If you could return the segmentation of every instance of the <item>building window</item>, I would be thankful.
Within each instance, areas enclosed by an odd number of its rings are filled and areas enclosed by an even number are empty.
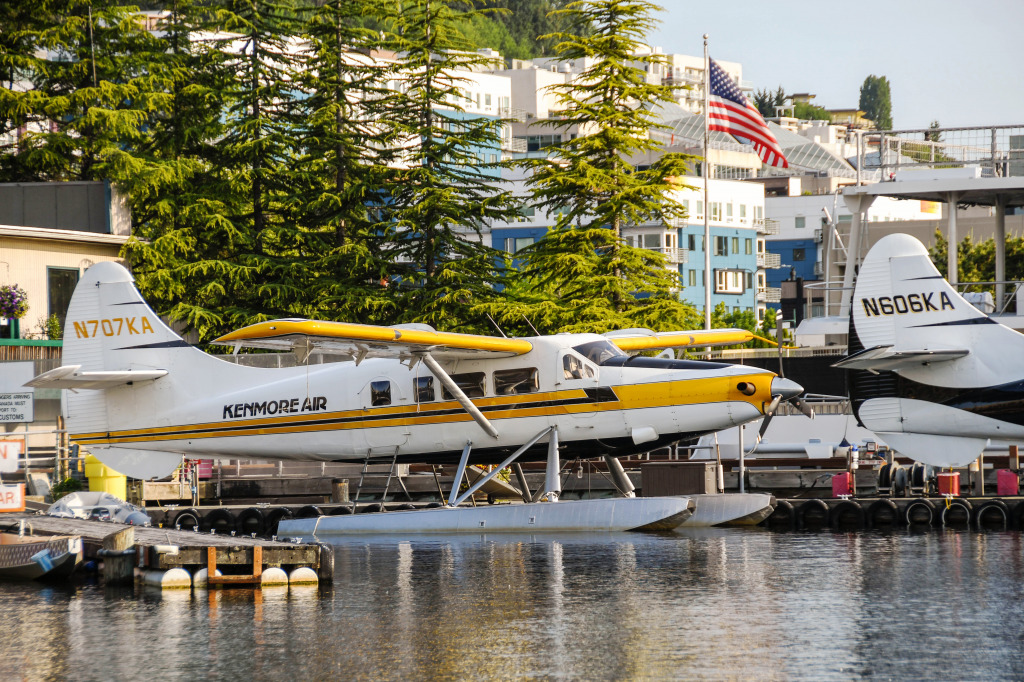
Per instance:
[[[703,216],[704,212],[704,205],[703,200],[696,200],[696,216]]]
[[[732,251],[735,255],[739,253],[739,237],[733,237],[731,241],[732,241]]]
[[[755,220],[763,220],[763,206],[754,206],[754,216]]]
[[[689,272],[689,286],[696,286],[697,280],[697,271],[691,269]]]
[[[485,374],[481,371],[461,374],[454,374],[450,377],[458,387],[464,392],[467,397],[472,398],[483,397],[485,393]],[[445,400],[450,400],[455,398],[447,389],[443,387],[443,396]]]
[[[492,101],[491,94],[485,94],[484,98],[484,102],[486,107],[490,107],[492,103]]]
[[[804,261],[806,256],[804,248],[794,248],[792,254],[792,258],[794,262]]]
[[[800,229],[806,227],[806,221],[805,217],[801,216],[797,216],[795,219],[795,228]]]
[[[744,240],[744,251],[746,255],[752,255],[752,247],[753,249],[752,239],[748,238]]]
[[[747,290],[753,288],[753,273],[746,271],[744,274],[744,285]]]
[[[434,401],[436,396],[434,385],[434,377],[429,376],[415,378],[415,385],[417,402],[427,402]]]
[[[729,219],[730,223],[733,216],[733,205],[731,202],[726,204],[726,217]]]
[[[688,237],[688,249],[691,251],[696,251],[696,235],[690,234]]]
[[[79,276],[79,269],[48,267],[47,272],[48,315],[56,315],[60,323],[62,330],[66,325],[66,316],[73,292],[78,282]]]
[[[721,202],[709,202],[710,210],[710,220],[721,220],[721,212],[722,206]]]
[[[505,250],[510,253],[516,253],[525,248],[532,245],[535,240],[531,237],[527,237],[523,238],[505,238]]]
[[[643,243],[643,248],[650,249],[661,249],[661,234],[646,234],[642,235]]]
[[[716,236],[714,239],[715,242],[714,247],[714,255],[719,256],[728,256],[728,237]]]
[[[536,393],[539,389],[538,372],[536,368],[519,368],[507,370],[495,371],[493,375],[495,395],[513,395],[527,393]]]
[[[391,404],[391,386],[390,381],[383,380],[371,382],[371,406],[385,406]]]
[[[741,220],[745,220],[747,216],[747,205],[743,204],[739,204],[739,216]]]
[[[742,294],[744,290],[744,271],[720,269],[715,271],[715,292],[723,294]]]

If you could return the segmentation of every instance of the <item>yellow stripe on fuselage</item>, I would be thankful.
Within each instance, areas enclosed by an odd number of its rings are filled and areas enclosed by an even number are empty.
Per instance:
[[[581,389],[477,399],[473,401],[492,422],[507,419],[655,408],[676,405],[690,405],[729,402],[746,402],[760,411],[770,398],[771,373],[611,386],[618,399],[601,402],[563,402],[586,399],[587,394]],[[83,445],[116,444],[301,433],[324,431],[339,431],[468,422],[472,418],[454,401],[436,402],[291,416],[133,429],[119,431],[72,434],[72,439]],[[753,396],[743,395],[736,386],[743,382],[754,383],[757,389]],[[518,407],[526,403],[557,403],[532,407]]]

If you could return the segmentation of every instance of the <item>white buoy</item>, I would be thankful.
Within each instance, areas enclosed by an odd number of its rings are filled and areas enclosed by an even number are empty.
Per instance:
[[[208,569],[204,567],[198,570],[192,578],[192,584],[194,588],[204,589],[208,587]],[[222,575],[221,571],[219,569],[215,569],[214,577],[218,577]]]
[[[313,585],[318,584],[318,578],[316,572],[312,569],[308,567],[300,567],[293,570],[289,575],[289,585]]]
[[[261,583],[263,587],[274,586],[288,586],[288,574],[283,569],[276,567],[271,567],[264,570],[261,575]]]
[[[187,570],[180,568],[174,568],[166,571],[154,570],[148,570],[143,573],[143,581],[145,585],[156,587],[163,589],[175,589],[190,588],[192,584],[191,577]]]

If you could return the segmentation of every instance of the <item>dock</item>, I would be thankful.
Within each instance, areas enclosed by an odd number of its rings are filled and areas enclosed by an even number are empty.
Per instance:
[[[104,561],[111,564],[122,558],[127,569],[121,578],[133,576],[162,587],[167,582],[180,583],[187,572],[190,587],[194,578],[201,575],[202,583],[213,587],[238,585],[259,588],[269,584],[330,583],[333,577],[333,550],[326,545],[289,543],[257,537],[230,535],[155,527],[131,526],[110,522],[20,513],[3,515],[3,524],[16,526],[21,520],[33,535],[68,535],[82,537],[83,561]],[[112,547],[111,542],[119,542],[123,546]],[[110,582],[109,570],[103,575]],[[186,587],[183,583],[173,587]]]

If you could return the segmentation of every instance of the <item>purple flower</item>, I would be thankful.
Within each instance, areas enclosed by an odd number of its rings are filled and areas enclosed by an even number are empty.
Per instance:
[[[17,319],[22,318],[28,310],[27,293],[16,284],[12,285],[0,285],[0,316]]]

